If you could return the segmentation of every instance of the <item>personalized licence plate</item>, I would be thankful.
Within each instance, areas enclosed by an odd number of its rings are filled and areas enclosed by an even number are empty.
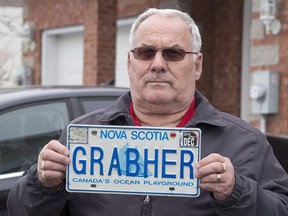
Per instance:
[[[195,178],[195,165],[200,159],[201,135],[200,129],[194,128],[166,128],[144,127],[111,126],[95,125],[72,125],[67,126],[67,143],[70,153],[71,163],[67,166],[66,187],[67,191],[74,192],[121,194],[154,195],[169,196],[183,196],[194,197],[199,196],[200,191],[199,186],[199,180]]]

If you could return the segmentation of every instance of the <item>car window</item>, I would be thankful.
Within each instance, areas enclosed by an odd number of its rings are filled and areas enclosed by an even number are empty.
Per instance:
[[[104,99],[98,98],[87,98],[81,99],[81,100],[84,110],[85,113],[91,112],[97,109],[103,108],[108,106],[112,104],[117,98],[118,97],[112,97],[108,98],[102,98]]]
[[[54,102],[56,103],[37,104],[24,107],[6,112],[0,115],[0,165],[0,174],[8,173],[26,170],[32,165],[36,163],[39,152],[46,143],[52,139],[58,139],[65,125],[69,122],[69,118],[67,106],[65,102]]]

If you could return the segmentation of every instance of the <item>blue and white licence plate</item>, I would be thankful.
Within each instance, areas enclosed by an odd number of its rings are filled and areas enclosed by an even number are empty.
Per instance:
[[[201,130],[196,128],[166,128],[144,127],[111,126],[95,125],[75,125],[68,125],[67,132],[67,145],[70,152],[71,163],[67,166],[66,185],[67,192],[123,194],[148,195],[173,196],[183,196],[194,197],[199,196],[200,191],[199,186],[199,180],[195,178],[195,165],[200,159],[201,135]]]

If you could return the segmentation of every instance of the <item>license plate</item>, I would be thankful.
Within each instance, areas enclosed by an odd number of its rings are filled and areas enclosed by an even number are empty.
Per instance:
[[[201,130],[197,128],[167,128],[114,126],[92,125],[84,125],[70,124],[67,129],[67,145],[70,152],[71,163],[67,166],[66,181],[66,188],[68,192],[121,194],[148,195],[196,197],[200,195],[199,181],[195,176],[195,165],[200,159],[201,135]]]

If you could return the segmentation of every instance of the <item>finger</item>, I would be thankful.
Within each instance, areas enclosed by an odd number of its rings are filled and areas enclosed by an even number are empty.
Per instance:
[[[44,170],[45,170],[45,160],[42,160],[41,165],[41,169]]]
[[[43,170],[47,170],[56,171],[65,172],[66,170],[66,165],[58,163],[56,163],[52,161],[46,160],[47,161],[42,161],[41,165],[41,169]]]
[[[64,155],[54,151],[55,150],[47,149],[46,149],[44,153],[45,157],[45,161],[51,161],[55,163],[62,164],[66,166],[67,165],[70,163],[70,160],[68,156]]]
[[[46,160],[44,158],[44,148],[43,148],[40,153],[38,158],[42,160]]]
[[[65,173],[63,172],[58,171],[44,170],[46,171],[42,171],[41,174],[41,179],[48,182],[53,180],[54,181],[56,179],[63,180],[65,177]]]
[[[45,177],[47,181],[53,180],[56,179],[63,179],[65,176],[64,172],[57,171],[45,170]]]
[[[216,162],[224,163],[225,161],[225,157],[222,156],[222,155],[215,153],[213,153],[211,154],[206,157],[202,159],[196,164],[196,168],[198,169],[211,163]]]
[[[51,150],[63,155],[67,156],[68,158],[69,154],[69,151],[66,146],[62,145],[59,141],[55,140],[51,140],[49,143],[44,146],[39,155],[39,158],[42,160],[47,160],[47,155],[46,150],[50,149]]]
[[[212,184],[219,183],[223,183],[225,179],[225,178],[224,174],[217,173],[213,173],[213,174],[208,175],[200,179],[200,182],[203,183],[208,183]]]
[[[226,167],[226,163],[224,161],[222,164],[222,173],[224,173],[225,172],[227,168]]]
[[[69,151],[66,146],[62,145],[59,141],[54,140],[50,141],[46,146],[46,149],[49,149],[54,151],[58,153],[68,157],[69,155]]]
[[[44,146],[39,155],[39,157],[38,161],[45,160],[50,160],[59,163],[67,165],[69,164],[70,160],[68,157],[69,155],[69,151],[66,146],[63,145],[59,142],[55,140],[53,140]]]
[[[40,182],[46,182],[47,180],[45,175],[45,171],[44,170],[40,172],[38,172],[38,174]]]
[[[223,173],[223,163],[217,162],[213,162],[211,163],[201,167],[197,170],[196,171],[197,176],[196,174],[197,179],[198,178],[201,178],[208,175],[218,173]],[[226,170],[226,166],[225,164],[225,168]]]

